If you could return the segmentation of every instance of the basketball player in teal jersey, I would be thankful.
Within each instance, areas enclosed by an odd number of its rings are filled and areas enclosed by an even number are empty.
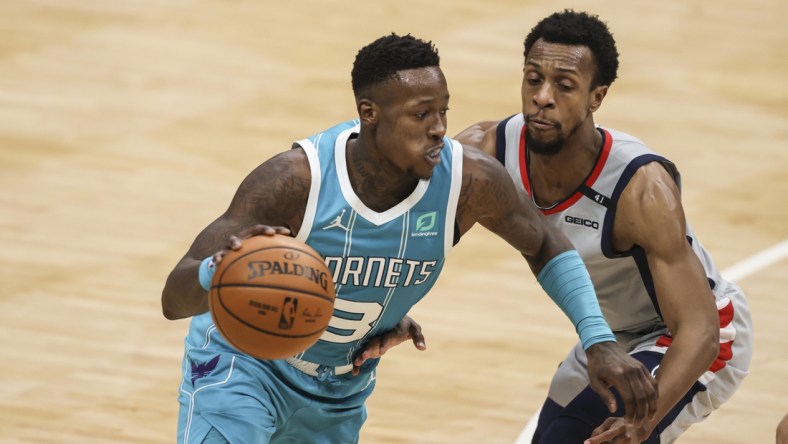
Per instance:
[[[365,401],[375,386],[376,352],[364,355],[375,341],[394,330],[394,341],[403,341],[410,326],[406,313],[433,287],[451,247],[477,222],[499,235],[521,252],[547,292],[573,321],[588,358],[591,382],[615,411],[616,399],[608,387],[616,388],[634,423],[646,421],[656,406],[654,381],[642,365],[621,351],[600,311],[590,279],[577,253],[562,233],[550,227],[506,175],[504,168],[492,157],[445,137],[449,94],[437,52],[431,43],[394,34],[380,38],[358,52],[351,75],[359,120],[346,122],[295,143],[293,148],[261,164],[242,182],[227,211],[202,231],[168,278],[162,293],[163,314],[170,319],[192,317],[183,363],[178,434],[178,443],[355,443],[366,416]],[[284,360],[257,360],[232,348],[217,331],[208,312],[207,291],[215,263],[230,249],[238,249],[241,238],[272,233],[291,234],[318,250],[332,271],[337,293],[334,313],[327,331],[315,345],[300,354]]]
[[[643,425],[632,424],[618,413],[611,417],[603,400],[589,389],[585,356],[580,345],[574,348],[558,368],[541,412],[533,443],[580,443],[594,434],[586,443],[668,443],[729,399],[748,372],[752,344],[750,316],[747,301],[739,288],[719,275],[710,257],[686,222],[681,202],[679,175],[675,165],[628,134],[595,125],[593,118],[617,74],[618,55],[612,34],[596,16],[566,10],[543,19],[526,37],[521,113],[502,120],[477,124],[459,134],[456,139],[496,155],[520,189],[526,191],[553,227],[562,231],[579,251],[594,282],[601,308],[621,344],[657,376],[659,391],[657,415]]]

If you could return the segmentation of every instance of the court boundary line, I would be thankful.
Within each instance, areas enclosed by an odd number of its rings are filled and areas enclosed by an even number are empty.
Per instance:
[[[721,273],[726,280],[735,282],[750,276],[771,265],[780,261],[788,256],[788,239],[787,239],[775,245],[759,252],[725,269]],[[541,409],[539,408],[530,418],[521,432],[518,436],[514,444],[530,444],[537,425],[538,420]]]

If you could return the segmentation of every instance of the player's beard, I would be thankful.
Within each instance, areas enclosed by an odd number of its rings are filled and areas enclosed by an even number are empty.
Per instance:
[[[546,141],[534,138],[528,128],[526,127],[525,133],[526,145],[527,149],[532,152],[541,155],[547,155],[551,156],[559,153],[564,145],[566,139],[560,136],[552,140]],[[560,128],[558,128],[558,129],[560,133]]]
[[[528,150],[536,154],[550,156],[557,155],[563,149],[567,142],[578,130],[583,123],[579,123],[572,128],[568,135],[565,136],[561,134],[562,124],[556,124],[556,130],[559,135],[555,138],[551,140],[542,140],[534,138],[530,132],[528,126],[526,126],[525,131],[526,146]]]

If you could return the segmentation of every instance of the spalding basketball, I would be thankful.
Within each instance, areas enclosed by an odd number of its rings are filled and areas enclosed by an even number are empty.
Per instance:
[[[244,240],[240,249],[228,252],[217,266],[212,280],[209,298],[210,311],[216,327],[225,339],[236,348],[258,359],[280,359],[290,357],[307,349],[317,341],[327,327],[333,313],[335,291],[330,272],[319,254],[305,243],[284,235],[258,235]]]

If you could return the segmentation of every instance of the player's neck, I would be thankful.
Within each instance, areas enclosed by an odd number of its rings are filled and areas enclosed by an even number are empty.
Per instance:
[[[549,207],[567,198],[577,190],[594,167],[603,143],[603,136],[593,126],[589,129],[582,128],[570,138],[557,154],[551,155],[543,155],[529,152],[528,168],[534,197],[539,207]]]
[[[375,150],[365,146],[360,134],[358,138],[348,140],[346,154],[349,180],[356,195],[368,208],[378,212],[383,212],[395,206],[412,193],[420,180],[405,174],[394,166],[383,155],[375,155]]]

